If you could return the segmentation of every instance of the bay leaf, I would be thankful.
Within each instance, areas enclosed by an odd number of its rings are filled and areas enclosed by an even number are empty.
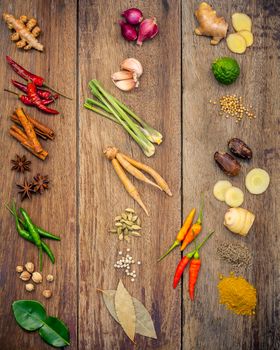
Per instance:
[[[104,303],[112,317],[119,323],[119,322],[115,309],[115,304],[114,302],[116,290],[102,290],[102,295]]]
[[[157,336],[155,331],[154,324],[149,312],[148,311],[142,303],[137,299],[133,297],[134,298],[132,298],[135,309],[136,319],[136,333],[144,336],[152,338],[157,339]]]
[[[135,308],[136,318],[136,324],[135,333],[148,337],[152,338],[157,339],[157,337],[152,319],[148,311],[142,303],[136,298],[132,297],[132,300]],[[102,294],[104,302],[109,312],[116,322],[120,323],[119,322],[115,309],[114,301],[116,290],[102,290]]]
[[[136,325],[136,321],[135,308],[131,296],[127,290],[120,279],[115,295],[115,309],[119,322],[122,327],[124,331],[131,340],[134,341]]]

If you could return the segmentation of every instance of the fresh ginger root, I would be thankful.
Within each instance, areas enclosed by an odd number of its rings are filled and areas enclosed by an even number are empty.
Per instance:
[[[227,32],[228,28],[228,24],[223,17],[218,17],[215,12],[210,5],[205,2],[203,2],[199,5],[198,10],[195,11],[195,15],[200,26],[195,29],[195,34],[200,35],[208,36],[212,37],[211,42],[209,42],[213,45],[217,45],[222,39],[226,37]]]
[[[252,22],[250,17],[244,13],[234,13],[232,16],[232,23],[233,27],[237,32],[245,30],[251,32],[252,26]]]
[[[246,42],[246,46],[249,47],[253,44],[254,39],[253,38],[253,34],[250,32],[246,30],[241,30],[243,31],[239,31],[238,34],[242,36],[245,40]]]
[[[10,29],[15,31],[11,34],[11,40],[15,42],[17,47],[26,50],[33,48],[37,49],[39,51],[43,51],[43,46],[36,38],[40,35],[41,31],[40,27],[37,24],[37,22],[35,18],[28,19],[27,16],[22,16],[18,19],[11,15],[4,12],[3,17],[4,20],[7,24],[9,29]]]
[[[244,53],[246,50],[247,46],[246,41],[243,36],[238,33],[232,33],[234,34],[229,34],[226,40],[229,50],[235,53],[240,54]]]

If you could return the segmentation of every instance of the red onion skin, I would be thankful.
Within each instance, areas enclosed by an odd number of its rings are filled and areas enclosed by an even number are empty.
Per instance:
[[[123,12],[122,15],[124,17],[128,24],[134,25],[134,26],[139,24],[143,19],[143,15],[141,11],[139,9],[135,8],[130,8]]]
[[[136,29],[129,24],[128,24],[123,21],[119,22],[119,23],[121,27],[121,32],[124,39],[128,41],[135,41],[137,38],[137,33]]]
[[[143,41],[148,40],[146,39],[151,39],[157,35],[159,31],[156,23],[156,19],[155,17],[151,17],[153,18],[146,19],[140,23],[138,38],[137,43],[137,45],[142,45]]]

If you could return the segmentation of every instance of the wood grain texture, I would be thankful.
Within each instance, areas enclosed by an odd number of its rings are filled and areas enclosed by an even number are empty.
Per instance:
[[[133,347],[131,343],[108,313],[100,295],[96,292],[96,288],[114,289],[121,277],[130,293],[144,303],[154,319],[159,340],[150,340],[141,336],[136,337],[137,349],[164,349],[180,347],[180,290],[171,293],[171,280],[167,277],[172,275],[177,258],[175,254],[160,264],[156,264],[156,259],[170,243],[180,225],[180,35],[180,9],[178,1],[155,1],[151,2],[133,1],[82,1],[80,5],[79,21],[80,37],[79,63],[80,71],[80,106],[90,94],[87,84],[91,78],[98,78],[104,87],[130,106],[147,121],[164,134],[164,141],[152,159],[146,158],[138,147],[121,128],[87,110],[80,108],[79,148],[80,160],[80,255],[79,259],[80,293],[79,343],[81,349],[129,349]],[[124,152],[154,167],[167,179],[174,194],[171,198],[138,181],[134,182],[150,212],[150,217],[145,216],[144,212],[133,202],[120,183],[111,165],[101,152],[107,145],[115,145]],[[128,245],[106,232],[112,227],[114,217],[127,207],[133,207],[141,218],[145,237],[131,240],[130,253],[136,260],[142,260],[141,268],[135,267],[138,277],[134,283],[113,267],[119,250],[125,251]],[[118,22],[122,11],[132,6],[141,7],[145,16],[155,15],[163,32],[152,41],[144,43],[141,48],[122,39]],[[126,57],[135,57],[143,64],[144,70],[139,89],[127,94],[122,93],[113,86],[110,78],[111,74],[119,69],[119,65]]]
[[[49,153],[48,159],[43,162],[34,157],[8,135],[8,131],[11,124],[9,117],[15,107],[22,105],[15,97],[3,92],[4,87],[11,87],[10,78],[21,80],[6,63],[5,57],[6,53],[28,69],[44,77],[47,83],[74,98],[76,93],[76,1],[45,1],[41,0],[27,1],[5,1],[0,1],[0,13],[7,12],[19,16],[24,14],[36,17],[43,32],[39,39],[45,46],[45,50],[42,54],[34,50],[27,52],[18,49],[9,39],[9,31],[1,17],[0,26],[0,39],[2,47],[0,58],[0,90],[1,98],[0,109],[1,165],[0,174],[1,198],[0,227],[2,240],[0,254],[0,349],[5,350],[28,349],[50,349],[37,334],[28,334],[18,327],[11,312],[11,302],[18,299],[36,299],[44,304],[49,314],[58,316],[70,326],[72,349],[77,349],[76,325],[76,300],[77,296],[76,271],[76,149],[76,102],[60,98],[55,106],[62,112],[59,116],[47,116],[33,108],[24,108],[32,115],[55,130],[56,136],[54,141],[42,142]],[[25,287],[15,271],[17,265],[32,261],[38,266],[37,249],[29,243],[18,237],[13,220],[3,205],[15,197],[19,206],[21,204],[14,183],[23,181],[24,176],[10,171],[10,161],[17,154],[25,154],[32,163],[30,174],[25,175],[30,179],[37,173],[48,174],[50,179],[50,189],[41,196],[34,196],[31,201],[26,200],[22,204],[31,215],[34,221],[50,231],[61,235],[62,242],[48,242],[53,250],[57,260],[54,266],[44,257],[43,278],[50,272],[56,277],[52,285],[53,297],[47,301],[42,295],[43,289],[51,286],[44,280],[42,284],[36,287],[36,291],[30,294],[25,291]]]
[[[36,17],[43,30],[40,40],[46,47],[45,53],[19,51],[9,39],[9,30],[0,20],[0,39],[2,46],[0,57],[0,138],[1,142],[0,197],[0,228],[2,240],[0,248],[0,350],[50,349],[37,335],[24,332],[15,323],[10,307],[13,300],[32,298],[43,302],[49,314],[58,316],[66,322],[71,332],[71,349],[109,350],[148,349],[172,350],[237,349],[272,350],[280,348],[279,318],[280,306],[279,240],[277,236],[279,224],[279,190],[280,178],[279,117],[280,103],[278,98],[280,46],[279,29],[280,6],[278,0],[212,1],[214,8],[229,21],[232,12],[243,11],[252,16],[255,43],[244,55],[238,56],[229,52],[224,41],[214,48],[208,38],[194,36],[196,22],[193,14],[200,1],[158,0],[154,1],[44,0],[1,0],[0,13],[9,12],[18,16],[25,14]],[[54,273],[53,298],[46,301],[40,294],[47,284],[37,286],[34,294],[27,294],[15,272],[15,267],[30,260],[37,263],[37,249],[17,236],[12,218],[3,206],[17,195],[15,185],[25,177],[10,171],[10,161],[16,153],[25,154],[33,163],[29,179],[38,172],[49,175],[51,183],[49,192],[22,203],[37,223],[63,237],[62,243],[49,242],[58,260],[54,266],[44,259],[44,273]],[[75,99],[70,101],[60,98],[56,106],[63,113],[57,117],[46,116],[33,108],[25,109],[56,131],[55,141],[42,142],[51,156],[44,162],[37,160],[8,135],[10,112],[21,103],[2,91],[16,75],[5,63],[6,53],[30,70],[45,77],[48,83]],[[216,150],[225,150],[230,137],[240,137],[252,147],[254,156],[250,163],[242,162],[242,174],[230,181],[245,191],[244,207],[256,213],[256,221],[248,237],[238,238],[223,227],[223,215],[227,207],[213,199],[212,190],[215,181],[227,178],[214,164],[213,155]],[[198,282],[195,302],[191,303],[188,297],[186,272],[182,286],[172,290],[172,278],[181,254],[174,252],[159,264],[156,260],[174,238],[185,214],[194,206],[198,207],[201,192],[205,192],[205,208],[204,235],[212,228],[216,233],[201,251],[202,267]],[[257,316],[246,318],[233,315],[218,303],[217,285],[220,273],[229,274],[231,268],[216,257],[216,250],[220,240],[242,241],[253,251],[253,267],[245,276],[258,290]],[[164,135],[164,141],[152,159],[146,158],[132,139],[118,126],[83,108],[84,99],[91,96],[87,85],[91,78],[98,78],[103,86],[128,105]],[[120,278],[132,295],[142,301],[150,312],[155,323],[158,340],[136,336],[136,346],[132,345],[119,326],[110,316],[96,288],[115,289]],[[139,181],[133,180],[150,212],[149,218],[126,192],[102,152],[107,145],[115,145],[126,153],[154,167],[166,178],[173,192],[172,199]],[[118,23],[121,11],[132,6],[141,8],[146,16],[156,15],[161,34],[140,48],[122,39]],[[239,95],[256,110],[257,119],[236,124],[233,120],[220,117],[217,108],[207,102],[228,93]],[[113,218],[127,207],[133,207],[142,220],[144,236],[127,245],[107,232],[113,225]],[[118,70],[120,62],[126,57],[136,57],[144,66],[139,88],[131,93],[122,93],[113,86],[109,75]],[[234,85],[226,87],[219,85],[213,77],[210,68],[212,60],[220,56],[236,57],[241,66],[241,76]],[[260,196],[252,196],[245,190],[244,181],[247,172],[254,167],[262,167],[271,174],[271,184],[267,192]],[[138,277],[134,283],[113,267],[120,249],[125,253],[128,246],[134,260],[142,260],[142,265],[135,268]]]
[[[279,64],[279,3],[271,1],[237,1],[233,2],[211,1],[214,8],[229,21],[232,12],[245,12],[253,18],[254,45],[242,57],[229,52],[224,41],[215,47],[211,46],[209,38],[194,36],[193,31],[197,23],[193,15],[200,1],[183,2],[182,22],[183,26],[183,177],[184,213],[194,203],[198,203],[198,198],[201,191],[205,191],[205,231],[213,227],[216,231],[215,235],[203,249],[202,256],[202,268],[197,287],[197,298],[195,303],[190,303],[185,282],[183,291],[184,303],[183,349],[278,349],[280,345],[279,329],[276,325],[279,314],[279,241],[276,236],[279,223],[279,215],[276,209],[279,204],[279,198],[274,194],[279,185],[279,101],[277,97],[280,79]],[[245,191],[245,201],[243,207],[248,208],[256,214],[256,221],[247,238],[238,238],[223,227],[223,214],[227,207],[213,198],[212,189],[215,181],[227,178],[213,162],[213,155],[216,150],[227,150],[227,141],[232,137],[238,137],[244,140],[253,148],[254,156],[250,163],[242,162],[242,173],[231,182]],[[256,286],[258,294],[258,304],[256,316],[251,318],[244,318],[233,315],[218,303],[218,295],[216,286],[219,280],[219,273],[226,274],[230,273],[230,267],[218,260],[215,253],[219,240],[243,241],[253,251],[253,269],[245,276]],[[248,105],[253,105],[258,118],[252,121],[246,120],[237,125],[234,120],[223,118],[219,115],[216,107],[208,103],[210,99],[217,99],[224,94],[236,94],[243,97]],[[219,85],[213,77],[210,68],[211,62],[218,56],[236,57],[241,66],[241,76],[235,84],[227,87]],[[253,167],[265,168],[271,174],[271,185],[267,192],[260,196],[252,196],[245,190],[244,181],[246,173]]]

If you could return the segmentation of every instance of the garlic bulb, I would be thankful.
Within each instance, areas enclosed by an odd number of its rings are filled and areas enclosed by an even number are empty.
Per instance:
[[[231,232],[239,234],[245,237],[248,233],[253,224],[255,217],[255,215],[249,211],[243,208],[230,208],[226,213],[224,219],[224,224]]]
[[[121,70],[129,71],[132,72],[136,73],[137,78],[139,78],[143,73],[143,68],[141,64],[137,59],[133,58],[127,58],[122,62],[120,66]]]
[[[125,91],[130,91],[135,88],[139,86],[139,83],[138,78],[142,75],[143,71],[143,69],[141,63],[137,60],[133,58],[128,58],[123,61],[120,66],[121,70],[121,71],[113,73],[111,76],[113,82],[120,90]]]

